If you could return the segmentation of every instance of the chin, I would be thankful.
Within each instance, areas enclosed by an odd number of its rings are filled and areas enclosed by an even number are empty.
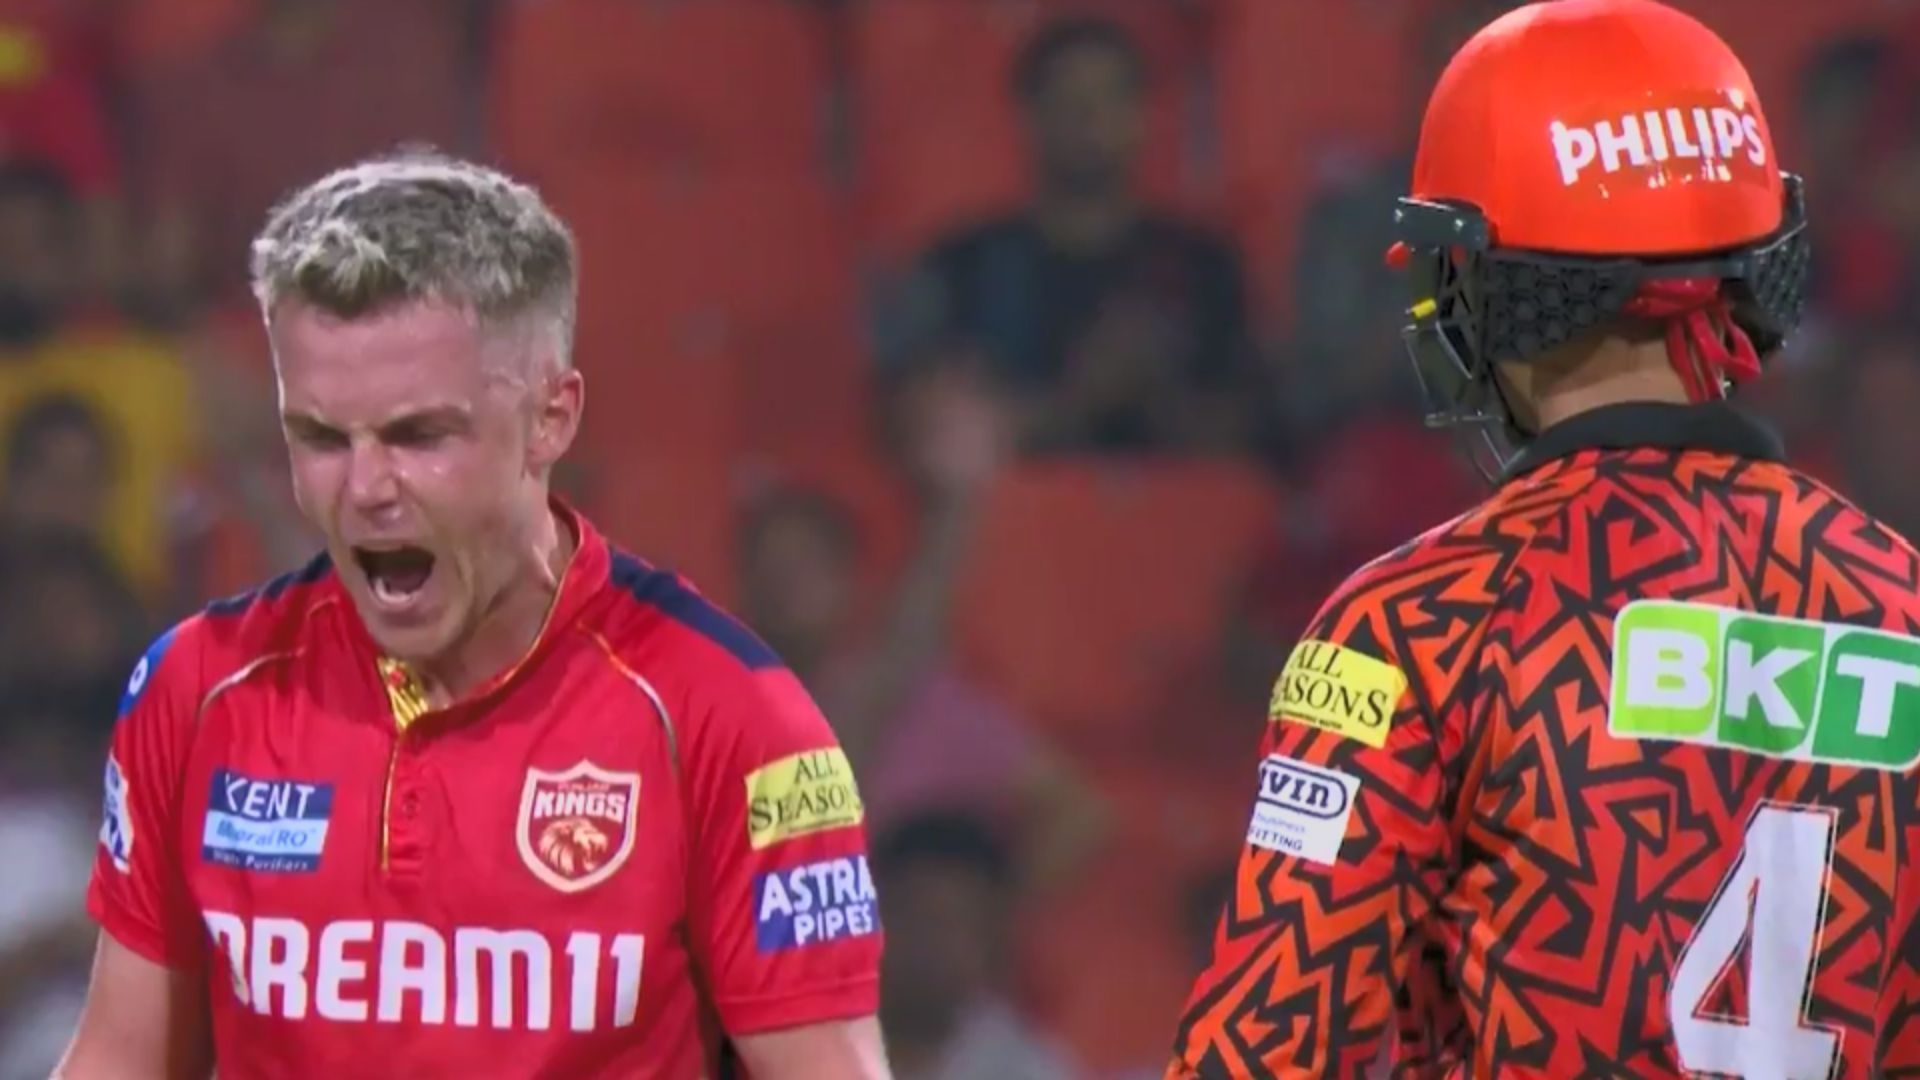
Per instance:
[[[447,613],[430,620],[396,620],[380,609],[377,604],[363,604],[359,614],[370,635],[383,653],[392,658],[416,665],[434,660],[445,654],[452,646],[455,636],[452,632],[452,620]]]

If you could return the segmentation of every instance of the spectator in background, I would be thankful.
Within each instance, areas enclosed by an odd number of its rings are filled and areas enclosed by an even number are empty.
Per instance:
[[[0,679],[0,697],[17,716],[28,714],[63,718],[59,729],[15,731],[5,767],[19,767],[29,761],[51,765],[65,760],[100,761],[125,678],[148,635],[148,619],[108,559],[82,537],[50,534],[15,540],[0,551]],[[34,775],[47,775],[51,769],[34,766]],[[78,758],[69,758],[66,752],[78,748]],[[43,751],[28,755],[28,745]]]
[[[98,763],[103,759],[126,672],[148,635],[143,614],[107,559],[88,542],[56,530],[0,543],[0,869],[7,886],[0,890],[0,1080],[47,1076],[55,1065],[79,1014],[95,932],[82,904],[98,822]]]
[[[291,184],[343,160],[355,160],[404,142],[421,141],[456,153],[472,141],[466,103],[484,97],[466,84],[471,21],[482,7],[457,0],[261,0],[246,25],[207,55],[187,57],[143,75],[133,84],[134,156],[158,224],[149,273],[178,283],[183,306],[200,298],[243,299],[245,256],[256,225]]]
[[[10,452],[0,471],[8,489],[0,494],[12,514],[90,515],[89,529],[145,599],[157,606],[169,603],[169,516],[177,486],[197,451],[195,399],[189,372],[169,344],[103,321],[81,320],[76,311],[85,285],[75,252],[81,213],[68,184],[54,171],[30,163],[0,167],[0,444]],[[102,481],[110,488],[103,499],[95,499]],[[78,477],[81,487],[66,489]]]
[[[1014,877],[1006,851],[988,825],[962,815],[928,815],[905,821],[878,836],[872,863],[889,944],[883,957],[881,1020],[898,1080],[1064,1080],[1077,1075],[1064,1051],[1025,1022],[1008,998],[1013,946]]]
[[[1842,372],[1844,390],[1837,415],[1846,419],[1840,426],[1840,457],[1846,485],[1864,508],[1904,535],[1920,530],[1920,484],[1914,483],[1914,465],[1920,461],[1920,426],[1913,419],[1920,414],[1920,349],[1910,334],[1887,332],[1853,350]]]
[[[1280,367],[1270,382],[1279,393],[1274,405],[1283,422],[1275,426],[1287,443],[1273,447],[1284,455],[1318,443],[1354,420],[1378,414],[1392,417],[1402,426],[1417,425],[1417,416],[1409,421],[1414,380],[1408,378],[1406,353],[1399,333],[1405,316],[1394,291],[1398,281],[1384,260],[1393,240],[1393,210],[1409,166],[1395,160],[1329,185],[1312,199],[1303,215],[1294,279],[1296,316],[1293,339],[1274,356]]]
[[[97,414],[83,402],[73,397],[55,395],[38,400],[16,417],[6,441],[4,487],[0,489],[0,530],[8,536],[56,537],[69,536],[91,541],[105,534],[110,493],[114,482],[115,452]]]
[[[1810,287],[1817,317],[1851,319],[1887,314],[1900,299],[1909,261],[1906,249],[1871,198],[1871,180],[1884,153],[1899,143],[1899,100],[1911,91],[1895,76],[1896,48],[1881,35],[1843,37],[1821,47],[1799,74],[1797,132],[1804,143],[1806,189],[1824,210],[1808,220],[1819,256],[1812,264]]]
[[[1158,451],[1242,447],[1252,434],[1242,280],[1236,258],[1223,241],[1145,207],[1136,179],[1148,78],[1147,63],[1135,42],[1117,24],[1076,17],[1055,24],[1035,38],[1017,64],[1014,84],[1029,134],[1036,186],[1033,204],[1015,215],[962,231],[934,247],[905,289],[901,317],[907,345],[894,371],[978,359],[996,392],[1018,415],[1018,442],[1025,451]]]
[[[0,165],[40,162],[74,192],[79,206],[75,266],[89,295],[103,295],[113,288],[122,268],[125,204],[122,195],[122,165],[108,113],[109,90],[114,79],[108,42],[108,14],[98,5],[75,0],[10,0],[0,7]]]
[[[1040,888],[1069,877],[1099,836],[1101,815],[1096,797],[1074,771],[1001,703],[956,672],[946,654],[946,635],[956,578],[985,492],[1004,453],[998,417],[976,393],[939,394],[958,372],[929,375],[906,413],[914,419],[908,453],[921,484],[923,504],[917,549],[873,633],[863,633],[856,584],[863,554],[861,533],[850,511],[819,492],[774,490],[749,507],[742,533],[744,608],[747,620],[787,662],[818,699],[855,764],[874,830],[926,808],[963,808],[1024,837],[1019,854],[1026,882]]]

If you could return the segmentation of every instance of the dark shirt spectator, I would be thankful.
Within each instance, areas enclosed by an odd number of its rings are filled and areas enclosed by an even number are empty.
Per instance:
[[[1078,1074],[1057,1044],[1029,1024],[1011,1002],[1012,923],[1018,885],[1003,843],[986,824],[963,815],[931,814],[903,822],[877,839],[872,865],[889,940],[884,960],[881,1014],[896,1075],[902,1080],[1066,1080]]]
[[[1017,407],[1023,450],[1149,450],[1239,446],[1252,426],[1242,413],[1247,357],[1243,287],[1237,258],[1223,240],[1144,205],[1136,179],[1149,72],[1138,46],[1116,25],[1087,18],[1053,24],[1032,42],[1017,66],[1015,85],[1029,135],[1037,191],[1030,206],[1006,218],[971,227],[935,245],[906,288],[900,311],[904,346],[895,368],[941,363],[945,352],[931,345],[961,343],[981,350],[995,388]]]

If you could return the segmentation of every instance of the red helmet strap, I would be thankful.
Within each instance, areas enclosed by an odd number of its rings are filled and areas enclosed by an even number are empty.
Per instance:
[[[1760,375],[1760,363],[1751,339],[1733,319],[1719,280],[1712,278],[1662,279],[1645,283],[1623,309],[1626,315],[1662,322],[1665,326],[1669,357],[1693,403],[1724,399],[1726,383],[1742,383]]]

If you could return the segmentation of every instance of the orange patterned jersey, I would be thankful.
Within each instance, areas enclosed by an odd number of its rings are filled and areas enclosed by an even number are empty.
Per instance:
[[[1578,416],[1539,439],[1487,504],[1362,568],[1323,607],[1281,674],[1253,780],[1256,796],[1234,888],[1180,1026],[1169,1077],[1720,1077],[1766,1080],[1920,1077],[1920,564],[1911,545],[1781,461],[1771,435],[1727,406],[1626,405]]]

